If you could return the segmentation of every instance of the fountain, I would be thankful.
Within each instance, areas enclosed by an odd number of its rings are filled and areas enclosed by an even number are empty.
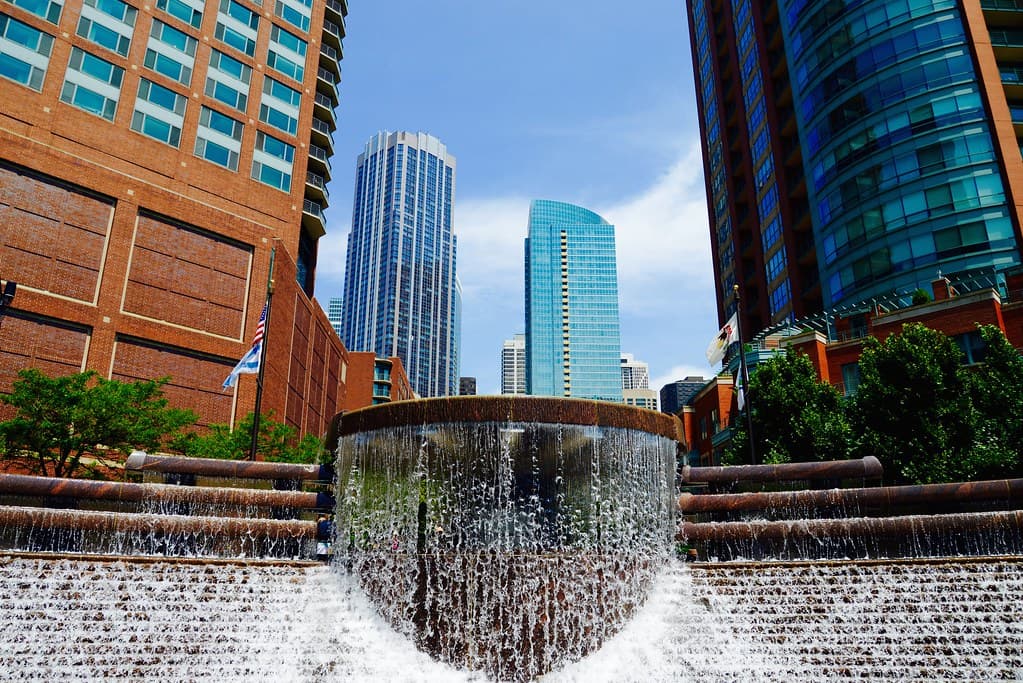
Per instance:
[[[338,425],[338,544],[342,546],[343,563],[356,577],[390,624],[436,658],[504,680],[528,680],[591,653],[619,630],[645,598],[653,577],[672,553],[674,478],[680,423],[673,417],[606,403],[526,397],[458,397],[379,406],[343,415]]]
[[[675,459],[680,438],[675,418],[617,405],[568,400],[506,397],[425,400],[377,407],[338,416],[330,439],[338,444],[336,552],[332,565],[310,561],[316,513],[333,500],[322,491],[270,490],[270,485],[333,476],[333,471],[269,464],[136,456],[131,467],[200,484],[195,487],[0,476],[0,679],[31,681],[126,680],[309,681],[546,681],[555,683],[715,681],[1008,680],[1023,672],[1023,623],[1018,618],[1023,582],[1019,480],[913,487],[775,490],[798,478],[850,485],[881,478],[877,460],[729,468],[683,468],[682,475],[701,495],[674,495]],[[700,547],[700,562],[682,562],[673,552],[676,541]],[[225,488],[224,477],[254,478],[251,488]],[[749,492],[751,481],[771,490]]]

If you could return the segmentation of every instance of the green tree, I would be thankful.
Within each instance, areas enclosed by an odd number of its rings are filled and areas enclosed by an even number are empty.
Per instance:
[[[970,479],[977,468],[972,453],[977,415],[970,396],[970,386],[962,365],[962,353],[955,343],[942,333],[913,322],[904,326],[901,333],[891,335],[883,342],[868,337],[859,361],[860,382],[852,404],[852,425],[859,436],[856,449],[860,455],[874,455],[884,463],[886,474],[900,481],[926,483]]]
[[[758,462],[773,463],[847,458],[850,440],[850,428],[843,409],[842,398],[832,386],[820,380],[809,357],[790,348],[785,352],[758,364],[750,379],[750,390],[753,427]],[[749,463],[749,438],[746,419],[737,419],[735,436],[724,459],[729,464]]]
[[[321,440],[309,433],[299,439],[295,429],[288,425],[274,420],[272,412],[261,416],[257,446],[257,452],[264,460],[278,462],[306,463],[327,462],[328,454],[324,448]],[[223,459],[247,459],[250,455],[254,413],[249,412],[233,430],[229,425],[219,424],[211,425],[205,434],[188,434],[175,445],[188,456]]]
[[[188,410],[170,408],[161,390],[170,378],[129,383],[101,378],[93,371],[52,378],[36,369],[21,370],[9,395],[0,396],[0,401],[16,409],[15,417],[0,424],[0,443],[4,444],[3,457],[21,459],[36,474],[63,477],[70,477],[84,473],[90,476],[102,476],[104,470],[118,461],[120,456],[134,449],[156,450],[177,438],[181,429],[195,422],[196,415]]]
[[[967,378],[977,418],[973,457],[977,478],[990,478],[1021,475],[1023,454],[1023,357],[1008,341],[1000,329],[993,325],[979,326],[979,332],[987,348],[983,362],[967,369]]]

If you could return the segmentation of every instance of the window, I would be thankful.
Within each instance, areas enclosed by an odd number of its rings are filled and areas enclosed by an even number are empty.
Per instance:
[[[194,62],[194,58],[197,42],[195,38],[158,20],[154,19],[143,64],[148,68],[185,85],[190,83]]]
[[[124,73],[124,69],[73,46],[60,97],[61,101],[70,104],[88,112],[112,121],[114,119]]]
[[[59,23],[62,7],[62,3],[57,0],[9,0],[12,4],[32,13],[54,24]]]
[[[202,11],[205,3],[201,0],[156,0],[156,4],[157,8],[182,21],[190,25],[195,28],[200,28],[202,21]]]
[[[257,132],[256,145],[253,158],[252,178],[286,192],[290,192],[292,167],[295,147],[260,131]]]
[[[195,155],[206,160],[234,171],[237,171],[243,128],[243,124],[221,113],[206,107],[202,107],[195,148]]]
[[[211,54],[205,90],[205,94],[212,97],[225,104],[244,112],[247,106],[248,92],[252,69],[238,60],[214,49]]]
[[[53,44],[53,37],[26,24],[4,15],[0,15],[0,75],[37,91],[41,91]]]
[[[219,8],[217,24],[215,30],[215,37],[222,42],[250,56],[254,55],[256,37],[258,28],[259,18],[257,14],[249,10],[234,0],[221,0]]]
[[[187,97],[144,78],[140,80],[136,105],[131,124],[131,129],[175,147],[179,146],[181,129],[187,101]]]
[[[311,8],[311,0],[307,3],[302,0],[276,0],[275,5],[275,14],[295,27],[304,32],[308,32],[310,24]]]
[[[858,362],[854,362],[843,365],[841,369],[842,373],[844,388],[844,395],[849,396],[854,395],[860,382],[860,372]]]
[[[77,29],[78,35],[91,41],[122,56],[127,56],[137,15],[137,9],[119,0],[85,0]]]
[[[273,26],[271,30],[271,40],[267,60],[268,66],[297,81],[302,81],[304,76],[304,66],[307,47],[306,42],[277,26]]]
[[[263,88],[263,95],[260,107],[260,120],[273,126],[286,133],[294,135],[297,130],[297,126],[301,96],[300,92],[289,87],[271,78],[265,77]]]

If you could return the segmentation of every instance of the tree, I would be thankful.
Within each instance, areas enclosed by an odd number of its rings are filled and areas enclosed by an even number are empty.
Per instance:
[[[974,456],[977,478],[1020,476],[1023,461],[1023,357],[1008,341],[1000,329],[993,325],[979,326],[979,333],[987,348],[982,362],[967,369],[967,378],[977,417]]]
[[[913,322],[904,326],[901,333],[890,336],[883,342],[868,337],[859,361],[860,382],[851,407],[851,421],[859,437],[856,449],[860,455],[873,455],[881,459],[887,473],[902,481],[925,483],[970,479],[976,470],[976,462],[972,454],[977,413],[971,401],[970,387],[961,364],[963,355],[956,344],[942,333]]]
[[[261,417],[257,447],[257,453],[266,461],[301,463],[327,462],[330,455],[324,448],[321,440],[309,433],[298,440],[295,429],[286,424],[275,421],[272,412]],[[223,459],[247,459],[250,454],[254,413],[248,413],[233,430],[229,425],[212,424],[206,434],[190,434],[175,444],[188,456]]]
[[[3,457],[22,459],[35,474],[69,478],[83,471],[91,476],[102,476],[104,469],[117,462],[119,456],[135,449],[155,450],[177,438],[182,428],[195,422],[196,415],[188,410],[170,408],[161,390],[170,378],[129,383],[101,378],[93,371],[52,378],[36,369],[21,370],[10,395],[0,396],[0,401],[16,409],[16,417],[0,424],[0,443],[4,444]]]
[[[832,386],[820,380],[809,357],[790,348],[783,354],[779,354],[757,365],[750,379],[751,409],[757,456],[760,462],[772,463],[847,458],[850,439],[850,428],[843,411],[842,398]],[[734,464],[749,463],[749,439],[746,420],[736,420],[737,428],[725,460]]]

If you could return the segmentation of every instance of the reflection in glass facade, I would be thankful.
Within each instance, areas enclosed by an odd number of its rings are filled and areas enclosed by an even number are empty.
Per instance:
[[[369,141],[357,162],[355,200],[347,253],[340,338],[351,351],[371,351],[382,357],[399,356],[415,393],[422,397],[458,395],[458,330],[460,299],[456,276],[456,238],[452,230],[452,207],[455,179],[455,159],[439,140],[424,133],[379,133]]]
[[[530,206],[528,233],[525,243],[526,390],[529,395],[565,396],[613,401],[622,401],[617,279],[614,226],[592,211],[566,203],[537,199]]]
[[[979,268],[1004,268],[1017,263],[1019,258],[990,125],[961,11],[954,0],[880,0],[842,3],[790,0],[779,4],[811,206],[825,306],[861,300],[894,290],[926,284],[939,273],[960,273]]]

